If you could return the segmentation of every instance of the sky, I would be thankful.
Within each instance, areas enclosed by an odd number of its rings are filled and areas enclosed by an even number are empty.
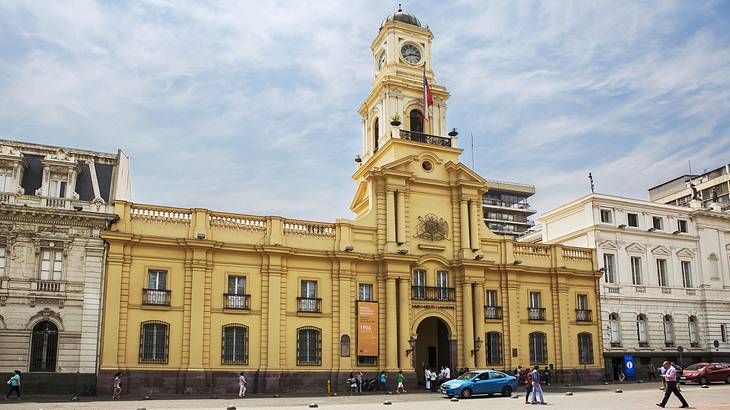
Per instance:
[[[383,19],[397,8],[397,2],[385,1],[49,1],[0,1],[0,138],[112,152],[121,149],[131,158],[134,202],[328,221],[352,217],[349,206],[357,186],[351,178],[362,143],[358,108],[368,93],[374,76],[370,46]],[[592,172],[598,192],[647,199],[647,189],[689,171],[702,172],[730,162],[730,1],[515,1],[435,1],[404,2],[403,9],[416,15],[434,34],[432,63],[438,83],[450,91],[447,124],[459,129],[463,163],[472,166],[471,134],[475,170],[485,178],[534,184],[532,207],[543,213],[589,192],[588,172]]]

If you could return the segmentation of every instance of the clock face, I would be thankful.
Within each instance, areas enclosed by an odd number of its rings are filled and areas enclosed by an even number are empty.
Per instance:
[[[415,45],[411,44],[405,44],[401,49],[401,55],[408,63],[412,64],[416,64],[420,62],[421,58],[421,53],[419,49]]]
[[[386,61],[386,57],[384,51],[380,56],[378,62],[378,70],[381,70],[384,66]]]

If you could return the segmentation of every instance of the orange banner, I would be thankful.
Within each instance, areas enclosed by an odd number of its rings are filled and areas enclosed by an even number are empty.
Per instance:
[[[367,302],[359,301],[357,304],[357,321],[358,325],[357,344],[357,352],[358,356],[378,356],[378,304],[375,302]]]

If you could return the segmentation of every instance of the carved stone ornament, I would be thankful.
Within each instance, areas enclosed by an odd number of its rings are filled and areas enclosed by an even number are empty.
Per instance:
[[[416,236],[419,238],[434,241],[438,241],[448,239],[448,223],[442,218],[440,218],[433,214],[426,214],[428,215],[418,217],[419,222],[416,228],[417,231]]]

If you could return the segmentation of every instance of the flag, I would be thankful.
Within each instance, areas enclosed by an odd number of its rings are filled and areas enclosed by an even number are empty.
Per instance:
[[[429,119],[429,107],[433,106],[433,99],[430,86],[428,80],[426,76],[426,68],[424,62],[423,71],[423,80],[424,102],[424,117],[427,122]]]

